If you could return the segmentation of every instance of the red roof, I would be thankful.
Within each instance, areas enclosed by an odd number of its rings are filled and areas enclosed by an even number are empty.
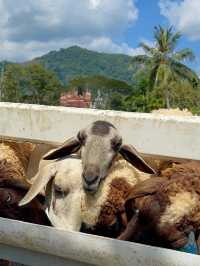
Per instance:
[[[83,95],[78,95],[78,92],[75,90],[65,93],[62,93],[60,97],[60,105],[63,106],[70,107],[85,108],[89,108],[91,103],[91,93],[88,91],[84,92]]]

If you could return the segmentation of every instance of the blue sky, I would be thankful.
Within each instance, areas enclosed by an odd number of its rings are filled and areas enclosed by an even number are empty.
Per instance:
[[[138,45],[140,41],[144,41],[153,46],[153,30],[154,26],[160,24],[164,26],[172,25],[174,29],[182,32],[183,36],[180,41],[178,49],[188,47],[192,48],[197,57],[196,61],[189,65],[200,73],[200,51],[199,47],[200,39],[200,0],[74,0],[19,0],[15,1],[11,0],[0,0],[0,60],[24,61],[46,53],[52,50],[57,50],[74,45],[79,45],[86,48],[102,52],[121,53],[132,55],[141,54],[145,52]]]

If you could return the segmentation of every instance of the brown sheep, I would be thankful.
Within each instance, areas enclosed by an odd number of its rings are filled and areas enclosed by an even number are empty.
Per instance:
[[[129,222],[127,228],[119,237],[119,239],[124,240],[141,241],[141,239],[145,233],[148,237],[143,241],[146,242],[147,238],[151,239],[153,238],[153,244],[175,248],[183,247],[188,242],[188,235],[190,231],[194,231],[198,232],[200,228],[200,165],[198,162],[187,162],[189,163],[177,164],[179,165],[174,164],[172,168],[166,169],[163,173],[163,177],[155,177],[142,182],[131,189],[126,201],[126,211]],[[136,210],[140,211],[134,217],[135,211]]]
[[[36,146],[33,144],[28,142],[22,143],[11,141],[4,141],[0,143],[0,216],[8,218],[18,219],[24,221],[31,221],[35,220],[35,223],[42,223],[40,224],[47,223],[46,217],[44,218],[44,214],[41,214],[42,218],[40,222],[40,214],[43,212],[41,204],[37,198],[33,205],[27,205],[28,208],[33,207],[32,213],[30,212],[27,217],[25,215],[26,209],[25,207],[21,208],[17,207],[19,202],[30,188],[31,184],[27,181],[26,176],[30,158]],[[8,200],[7,204],[5,200],[6,196],[9,198],[12,203],[10,207],[9,200]],[[38,218],[33,216],[37,214],[33,209],[38,209]],[[38,195],[40,199],[44,197],[42,195]]]
[[[19,143],[12,141],[1,141],[0,146],[0,216],[6,218],[19,220],[38,224],[49,225],[49,221],[43,209],[42,203],[39,201],[44,200],[41,195],[36,198],[29,204],[23,208],[20,208],[18,205],[19,201],[24,197],[30,186],[26,180],[26,176],[30,157],[35,147],[35,145],[31,143]],[[0,260],[0,265],[11,265],[10,261]]]
[[[28,222],[39,224],[48,225],[50,224],[43,209],[43,205],[44,197],[40,195],[23,208],[18,206],[19,201],[22,199],[30,187],[30,185],[26,183],[22,180],[14,180],[11,175],[9,178],[10,170],[9,172],[10,163],[5,161],[1,161],[0,164],[0,217],[18,220]]]
[[[35,147],[35,145],[31,143],[26,142],[24,143],[20,143],[12,141],[2,141],[0,144],[0,160],[5,160],[10,163],[10,171],[13,171],[13,177],[15,180],[22,179],[26,180],[26,173],[28,168],[29,160],[30,157]]]

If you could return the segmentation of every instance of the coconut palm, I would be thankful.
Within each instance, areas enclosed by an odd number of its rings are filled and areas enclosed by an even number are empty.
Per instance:
[[[179,51],[175,51],[177,43],[181,36],[181,32],[173,32],[172,26],[166,29],[160,26],[154,28],[154,34],[155,46],[151,47],[144,43],[140,43],[140,46],[145,50],[145,55],[140,55],[133,58],[133,63],[137,62],[143,65],[150,70],[149,83],[150,88],[157,86],[163,91],[167,108],[170,108],[170,88],[169,84],[173,81],[187,80],[193,85],[198,83],[199,79],[195,72],[181,62],[187,60],[191,61],[195,59],[193,52],[189,48],[183,49]]]

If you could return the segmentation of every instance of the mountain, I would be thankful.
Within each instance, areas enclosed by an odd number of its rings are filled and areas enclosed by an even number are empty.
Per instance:
[[[77,77],[83,76],[88,76],[99,75],[114,79],[125,81],[129,83],[133,83],[133,74],[137,71],[137,66],[130,67],[132,57],[127,55],[119,54],[113,54],[101,53],[93,51],[88,50],[77,46],[73,46],[66,49],[61,49],[58,51],[52,51],[40,57],[34,59],[30,62],[40,63],[46,68],[55,72],[61,81],[65,84],[69,83],[69,81]]]

